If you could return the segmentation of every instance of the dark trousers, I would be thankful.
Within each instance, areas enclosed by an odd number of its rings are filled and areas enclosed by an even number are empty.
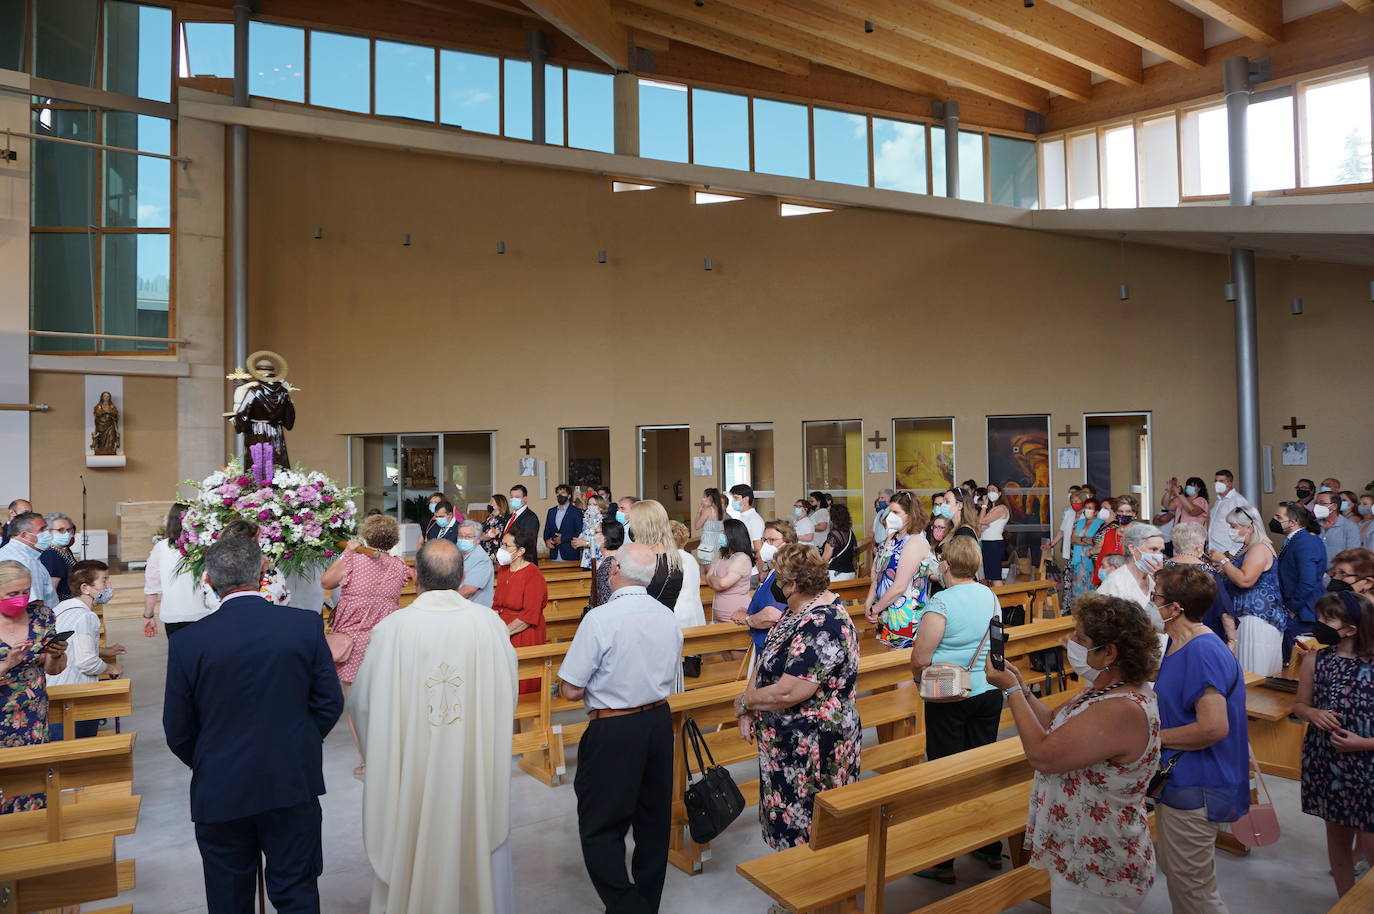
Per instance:
[[[193,622],[170,622],[164,624],[166,636],[169,638],[177,631],[187,626],[194,624]]]
[[[208,914],[252,914],[256,909],[257,868],[262,857],[266,857],[265,882],[268,897],[279,914],[320,914],[320,903],[317,884],[323,865],[321,838],[321,809],[317,797],[296,806],[274,809],[236,820],[195,824],[195,833],[202,857]]]
[[[983,559],[983,573],[984,581],[990,585],[1002,583],[1002,567],[1006,554],[1006,542],[1003,538],[997,540],[984,540],[980,542]]]
[[[95,737],[98,733],[100,720],[85,720],[74,722],[75,739]],[[60,741],[64,739],[64,728],[62,723],[49,724],[49,741]]]
[[[639,713],[591,721],[579,744],[574,786],[578,804],[579,834],[586,870],[608,914],[653,914],[658,911],[666,873],[669,842],[673,761],[673,733],[671,713],[666,705]],[[629,875],[625,870],[624,837],[631,828],[635,845]]]
[[[958,702],[924,702],[924,716],[927,744],[927,759],[932,761],[996,741],[1003,702],[1001,692],[995,688],[981,694]],[[978,849],[978,853],[989,856],[1001,855],[1001,842],[997,841]],[[947,861],[938,868],[952,868],[954,861]]]

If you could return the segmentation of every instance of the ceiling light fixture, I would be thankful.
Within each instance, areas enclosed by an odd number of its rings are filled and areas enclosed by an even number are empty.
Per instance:
[[[874,27],[872,22],[868,20],[864,20],[864,30],[866,34],[872,34],[874,31]]]

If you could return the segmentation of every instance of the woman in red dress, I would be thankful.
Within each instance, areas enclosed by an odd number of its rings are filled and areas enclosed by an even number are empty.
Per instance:
[[[512,645],[517,647],[547,644],[547,632],[544,611],[548,601],[547,582],[537,566],[536,533],[528,527],[516,526],[503,535],[496,556],[498,567],[492,605],[508,628]],[[519,689],[521,693],[538,691],[539,679],[520,680]]]

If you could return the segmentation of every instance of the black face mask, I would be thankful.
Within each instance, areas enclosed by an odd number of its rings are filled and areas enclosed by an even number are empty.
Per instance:
[[[1305,499],[1313,495],[1313,490],[1305,487],[1300,487],[1295,490],[1296,494],[1299,499]]]
[[[787,598],[781,588],[780,584],[775,576],[770,587],[770,593],[775,603],[783,604],[787,604]]]
[[[1321,645],[1330,646],[1338,644],[1343,638],[1336,629],[1318,620],[1312,623],[1312,634]]]
[[[1284,531],[1281,523],[1276,519],[1271,519],[1268,523],[1268,529],[1274,534],[1279,535],[1283,535],[1285,531]]]
[[[568,496],[560,494],[556,496],[557,503],[561,506],[567,504],[568,500],[569,500]]]
[[[1326,590],[1329,593],[1337,593],[1345,591],[1353,591],[1353,586],[1349,583],[1343,580],[1333,578],[1327,585]]]

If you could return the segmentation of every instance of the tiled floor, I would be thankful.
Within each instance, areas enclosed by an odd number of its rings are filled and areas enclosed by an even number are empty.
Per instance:
[[[119,856],[137,859],[137,889],[119,898],[142,914],[179,914],[205,911],[199,860],[188,810],[189,771],[166,750],[160,719],[166,639],[144,640],[135,621],[109,622],[109,638],[131,648],[125,664],[134,682],[135,714],[123,726],[137,733],[134,785],[144,800],[137,834],[118,839]],[[595,912],[601,910],[582,866],[576,827],[575,799],[570,785],[551,789],[515,770],[512,795],[517,906],[521,914]],[[1312,914],[1326,910],[1334,900],[1321,822],[1300,812],[1296,782],[1269,779],[1283,828],[1282,842],[1243,859],[1219,854],[1218,871],[1223,896],[1233,912]],[[325,869],[320,885],[325,914],[351,914],[368,911],[371,875],[360,834],[362,785],[350,775],[357,760],[347,729],[341,724],[327,739],[324,771],[329,791],[323,799]],[[704,873],[690,878],[670,866],[662,910],[667,914],[732,914],[767,911],[769,899],[734,873],[733,864],[766,854],[751,808],[714,845]],[[888,911],[907,912],[955,890],[905,878],[888,887]],[[1171,910],[1161,876],[1142,911],[1158,914]],[[991,875],[983,865],[966,857],[956,864],[962,884]],[[245,701],[254,701],[251,677],[245,674]],[[1014,910],[1028,914],[1045,909],[1029,902]]]

